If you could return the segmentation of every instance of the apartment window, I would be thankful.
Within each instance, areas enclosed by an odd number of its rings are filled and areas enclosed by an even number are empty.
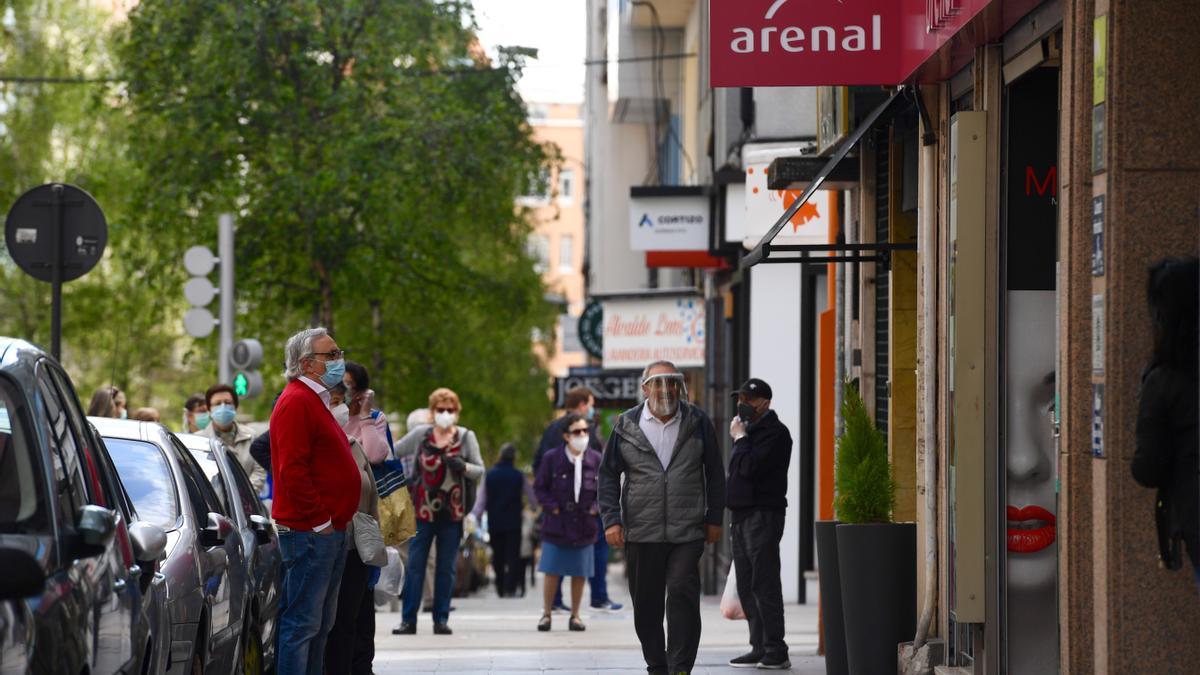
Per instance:
[[[566,205],[570,205],[574,203],[575,187],[574,174],[573,170],[567,169],[563,169],[559,171],[558,190],[558,199],[560,204]]]
[[[573,236],[569,234],[560,235],[559,242],[559,264],[558,266],[560,273],[570,273],[574,271],[573,258]]]
[[[549,168],[542,167],[536,174],[530,176],[530,184],[527,188],[526,193],[521,199],[528,203],[535,204],[544,204],[549,201],[552,183]]]
[[[529,237],[528,244],[529,255],[533,259],[535,270],[544,273],[549,269],[549,255],[550,247],[548,238],[543,235],[534,234]]]

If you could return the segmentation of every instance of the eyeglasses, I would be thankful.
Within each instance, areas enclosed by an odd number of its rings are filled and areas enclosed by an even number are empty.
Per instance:
[[[313,352],[311,356],[325,356],[332,360],[343,358],[347,351],[340,349],[335,349],[335,350],[324,352]]]
[[[567,432],[569,435],[578,436],[586,436],[589,432],[589,428],[582,428],[578,429],[572,429]]]

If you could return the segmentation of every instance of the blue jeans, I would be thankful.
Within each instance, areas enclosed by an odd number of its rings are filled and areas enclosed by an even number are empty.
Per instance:
[[[276,653],[276,675],[322,675],[326,642],[335,620],[337,599],[347,553],[345,532],[337,531],[327,536],[306,531],[279,532],[279,543],[284,567],[283,586],[278,623],[278,647]]]
[[[594,574],[589,580],[591,602],[593,606],[599,605],[609,600],[606,577],[607,571],[609,548],[605,535],[602,521],[597,515],[598,529],[598,535],[593,547],[594,559]],[[556,606],[563,604],[561,581],[556,592],[554,602]]]
[[[433,620],[435,624],[443,624],[448,622],[450,602],[455,580],[457,559],[462,532],[462,522],[447,521],[437,522],[418,521],[416,533],[409,543],[409,555],[404,584],[402,614],[403,622],[415,625],[422,598],[427,559],[434,539],[437,539],[433,610]]]

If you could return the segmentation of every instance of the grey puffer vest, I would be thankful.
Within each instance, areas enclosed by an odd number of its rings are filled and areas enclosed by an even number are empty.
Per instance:
[[[706,489],[704,470],[704,427],[707,419],[700,410],[686,403],[680,403],[680,431],[668,467],[665,471],[653,447],[640,428],[639,421],[643,407],[639,406],[622,414],[614,428],[615,446],[625,466],[624,482],[621,494],[622,516],[625,540],[635,542],[650,543],[654,542],[683,543],[705,539]]]

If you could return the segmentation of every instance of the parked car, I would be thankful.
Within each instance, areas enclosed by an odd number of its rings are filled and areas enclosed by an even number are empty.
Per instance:
[[[0,337],[0,673],[159,673],[165,635],[159,632],[165,599],[154,572],[167,544],[164,530],[149,524],[130,525],[136,515],[103,444],[86,421],[70,380],[58,364],[40,349],[24,341]]]
[[[274,660],[274,648],[282,580],[282,557],[278,544],[278,538],[268,514],[240,463],[231,455],[221,440],[192,434],[178,434],[179,438],[192,454],[209,480],[227,512],[231,514],[241,535],[245,553],[246,577],[249,583],[248,596],[242,631],[242,648],[243,674],[257,675],[270,667]]]
[[[90,418],[103,438],[122,481],[142,519],[166,530],[166,558],[161,568],[166,580],[171,630],[171,645],[167,669],[168,673],[234,673],[241,667],[241,629],[247,601],[247,585],[244,546],[234,523],[200,466],[178,438],[159,423],[103,418]]]

